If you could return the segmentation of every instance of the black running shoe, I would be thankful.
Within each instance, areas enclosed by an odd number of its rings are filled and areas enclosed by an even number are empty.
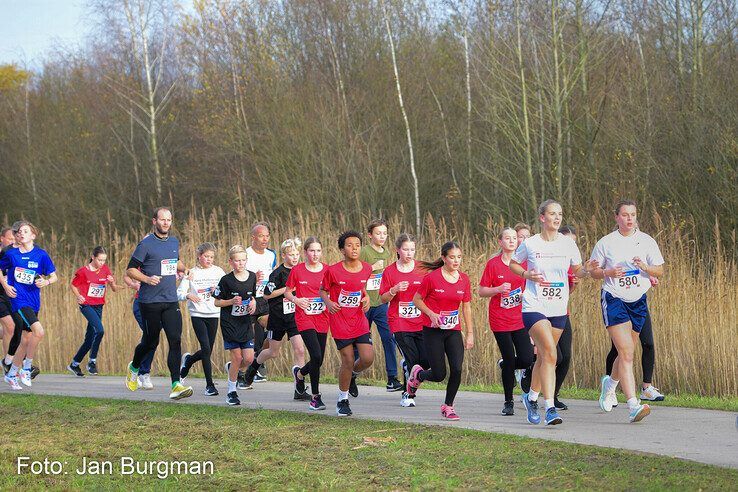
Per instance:
[[[312,395],[305,391],[301,393],[300,393],[296,390],[295,389],[293,399],[295,400],[304,401],[308,401],[312,400]]]
[[[68,370],[73,374],[78,377],[84,377],[84,373],[83,373],[78,365],[74,366],[70,364],[70,365],[67,366],[67,370]]]
[[[525,393],[530,393],[530,388],[532,377],[532,367],[523,370],[524,372],[523,377],[522,375],[520,386],[521,384],[521,390]]]
[[[31,379],[33,379],[40,374],[40,370],[37,366],[33,366],[32,364],[31,371]],[[8,368],[9,371],[10,367],[10,365]]]
[[[349,403],[348,399],[344,399],[337,402],[336,411],[337,416],[342,417],[351,416],[352,414]]]
[[[358,387],[356,382],[357,374],[353,373],[351,379],[349,389],[348,391],[349,395],[355,398],[358,397],[359,393]]]
[[[268,381],[268,380],[267,376],[263,375],[260,371],[257,371],[254,377],[254,380],[252,380],[256,383],[259,383]]]
[[[247,383],[246,377],[246,373],[242,371],[239,371],[237,377],[237,388],[240,389],[250,389],[251,385]]]
[[[206,396],[217,396],[219,393],[213,384],[208,386],[206,386],[206,387],[203,394]]]
[[[512,401],[505,401],[503,409],[501,413],[507,416],[514,415],[514,402]]]
[[[309,405],[309,409],[314,411],[319,410],[325,410],[326,408],[325,404],[323,402],[320,394],[313,396]]]
[[[243,377],[243,381],[247,386],[251,386],[254,382],[256,376],[258,372],[258,370],[253,368],[253,366],[249,365],[246,370]],[[239,377],[240,375],[242,373],[239,373]]]
[[[188,374],[190,369],[189,359],[191,358],[191,353],[187,352],[182,355],[181,361],[180,372],[180,381],[184,381]]]
[[[394,376],[390,378],[389,377],[386,387],[387,392],[394,392],[399,391],[404,389],[404,385],[395,377]]]
[[[240,400],[239,400],[237,392],[233,391],[234,392],[230,392],[227,394],[226,403],[230,406],[235,406],[240,405]]]
[[[96,366],[96,362],[92,361],[90,361],[89,363],[88,361],[87,367],[88,373],[91,375],[98,375],[98,372]]]
[[[5,364],[4,360],[3,359],[2,363],[4,375],[6,375],[9,371],[11,368],[12,364]]]
[[[555,408],[559,409],[560,410],[568,410],[568,406],[557,398],[555,398],[554,403]]]
[[[292,369],[295,386],[295,399],[298,399],[297,396],[299,393],[300,395],[305,394],[305,383],[304,378],[300,379],[298,376],[300,370],[299,366],[295,365]]]

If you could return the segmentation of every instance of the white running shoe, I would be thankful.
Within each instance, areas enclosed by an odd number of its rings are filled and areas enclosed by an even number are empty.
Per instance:
[[[31,375],[30,370],[20,369],[18,373],[19,375],[20,382],[24,385],[30,387],[32,386]]]
[[[602,410],[606,412],[612,411],[612,399],[608,397],[609,395],[607,388],[611,377],[606,375],[601,378],[601,391],[599,399],[599,405]]]
[[[514,373],[515,379],[519,387],[520,385],[521,387],[521,383],[524,373],[524,369],[515,369]]]
[[[18,377],[16,376],[12,376],[5,375],[4,378],[5,382],[7,382],[10,386],[12,390],[22,390],[22,388],[19,383],[18,381]]]
[[[402,407],[415,407],[416,405],[414,399],[409,396],[406,392],[403,392],[400,404],[401,404]]]
[[[664,401],[665,397],[659,390],[652,385],[651,385],[646,388],[641,390],[640,397],[641,400],[652,401]]]
[[[629,422],[631,423],[638,422],[650,414],[650,406],[647,404],[643,404],[630,411],[629,416]]]
[[[611,409],[617,407],[618,403],[617,396],[615,392],[608,392],[605,397],[606,399],[606,406],[609,405]]]
[[[153,389],[153,385],[150,378],[150,376],[148,373],[146,374],[139,375],[138,380],[140,389],[149,390]]]

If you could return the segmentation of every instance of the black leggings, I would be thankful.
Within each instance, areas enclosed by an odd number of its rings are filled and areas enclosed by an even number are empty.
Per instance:
[[[13,320],[15,324],[13,335],[10,341],[7,355],[14,356],[20,344],[22,338],[23,326],[21,323],[16,322],[16,318],[17,317],[13,316]]]
[[[213,318],[191,317],[192,326],[198,340],[201,348],[189,357],[186,369],[189,370],[195,362],[201,361],[206,380],[206,386],[213,386],[212,373],[211,355],[218,327],[219,318]]]
[[[528,369],[532,364],[534,359],[533,354],[533,349],[528,332],[524,327],[515,331],[499,332],[493,332],[502,356],[502,378],[505,397],[505,401],[513,401],[514,376],[515,369]]]
[[[414,365],[419,365],[425,369],[429,368],[428,358],[426,352],[426,348],[424,342],[423,331],[417,332],[397,332],[393,334],[395,342],[401,354],[405,361],[405,366],[409,372]],[[403,370],[405,386],[407,385],[407,372]]]
[[[570,365],[572,353],[572,329],[569,315],[567,317],[566,324],[557,345],[557,363],[555,371],[556,379],[554,397],[558,398],[559,391],[568,372]]]
[[[655,348],[650,313],[647,313],[644,324],[639,336],[640,341],[642,348],[642,364],[643,382],[649,383],[653,383],[653,375],[655,364]],[[613,343],[606,360],[606,374],[611,375],[614,362],[617,356],[617,350]]]
[[[419,381],[430,381],[439,382],[444,380],[446,376],[446,357],[449,364],[449,377],[446,390],[445,405],[452,406],[460,385],[464,355],[464,346],[461,332],[457,330],[442,330],[437,328],[423,327],[423,333],[424,343],[430,368],[419,372]]]
[[[160,330],[164,329],[169,346],[167,362],[172,382],[180,381],[181,336],[182,328],[182,320],[178,302],[160,303],[139,303],[140,308],[144,323],[143,336],[142,340],[135,349],[132,364],[134,368],[139,368],[142,361],[149,352],[155,351],[159,343]]]
[[[310,360],[299,370],[303,377],[309,374],[311,387],[311,392],[314,396],[319,394],[319,387],[320,371],[323,361],[327,337],[327,333],[318,333],[315,329],[311,329],[300,332],[305,346],[309,352]]]

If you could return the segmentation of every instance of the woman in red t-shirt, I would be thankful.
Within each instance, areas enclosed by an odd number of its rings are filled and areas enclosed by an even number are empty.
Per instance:
[[[419,287],[426,272],[416,267],[415,258],[415,239],[410,234],[402,233],[395,242],[398,260],[386,268],[383,274],[379,290],[381,303],[388,303],[388,322],[396,343],[403,357],[403,373],[405,377],[405,389],[407,384],[409,369],[419,364],[422,368],[429,368],[422,333],[423,327],[422,312],[413,304],[413,298]],[[414,394],[410,394],[406,391],[402,393],[401,406],[406,407],[415,407]]]
[[[309,410],[325,410],[325,405],[322,400],[319,390],[320,370],[322,365],[329,328],[329,320],[324,301],[320,296],[320,288],[324,273],[329,266],[321,262],[322,252],[322,245],[318,238],[310,236],[306,239],[303,248],[305,252],[306,261],[293,267],[286,282],[285,299],[295,304],[295,322],[311,359],[297,372],[296,377],[304,386],[304,377],[309,374],[311,387],[312,398],[309,404]]]
[[[102,322],[102,313],[108,284],[115,293],[119,287],[116,283],[111,271],[106,264],[107,256],[105,249],[101,246],[96,246],[93,251],[88,265],[79,268],[72,279],[70,287],[75,296],[82,314],[88,322],[84,340],[67,369],[76,376],[85,377],[79,366],[85,356],[89,351],[89,358],[87,369],[91,375],[97,375],[96,359],[100,344],[104,335],[104,328]]]
[[[517,238],[515,228],[504,228],[497,238],[502,251],[490,259],[487,263],[480,281],[478,292],[479,296],[489,298],[489,324],[500,350],[502,358],[500,363],[505,399],[502,415],[514,415],[513,391],[515,370],[527,370],[533,363],[533,347],[522,319],[522,295],[525,285],[525,280],[513,274],[509,268],[510,260],[517,247]]]
[[[420,286],[413,299],[413,303],[423,314],[423,336],[430,369],[425,370],[419,365],[413,366],[407,384],[407,392],[414,395],[423,381],[443,381],[446,376],[446,359],[448,359],[450,372],[446,391],[445,404],[441,406],[441,415],[448,420],[460,420],[453,407],[456,394],[460,385],[464,350],[473,348],[474,339],[471,309],[471,287],[469,277],[460,271],[462,252],[460,246],[454,242],[446,242],[441,249],[441,258],[432,263],[420,262],[420,267],[431,272],[423,278]],[[460,309],[463,316],[466,333],[465,341],[461,336]]]
[[[365,314],[371,305],[366,290],[366,284],[372,273],[372,266],[359,259],[362,242],[362,235],[354,230],[342,233],[338,240],[338,246],[345,259],[326,268],[321,287],[321,296],[328,309],[329,314],[330,330],[340,355],[341,361],[339,372],[339,392],[336,411],[339,418],[352,415],[348,399],[348,392],[352,377],[371,366],[374,359],[374,353],[370,335],[370,327]],[[358,352],[358,359],[354,358],[354,346]]]

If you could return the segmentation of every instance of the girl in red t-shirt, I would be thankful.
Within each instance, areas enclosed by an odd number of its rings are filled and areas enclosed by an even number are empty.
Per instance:
[[[96,363],[97,354],[104,334],[104,328],[102,322],[102,314],[108,284],[115,293],[119,287],[116,283],[111,271],[106,264],[107,256],[105,249],[101,246],[96,246],[93,251],[88,265],[79,268],[72,279],[70,287],[75,296],[82,314],[88,322],[84,340],[67,369],[76,376],[85,377],[79,366],[85,356],[89,351],[89,359],[87,367],[88,372],[92,375],[98,374]]]
[[[294,376],[304,385],[304,377],[309,374],[311,387],[312,398],[309,405],[310,410],[325,410],[325,405],[322,400],[319,390],[320,370],[323,361],[329,328],[329,320],[324,301],[320,296],[320,288],[324,273],[329,266],[321,262],[322,252],[322,244],[317,238],[311,236],[306,239],[303,248],[305,252],[306,261],[293,267],[286,282],[285,299],[295,304],[295,322],[311,359]]]
[[[525,285],[525,280],[513,274],[509,268],[510,260],[517,247],[517,238],[515,228],[504,228],[497,238],[502,251],[490,259],[487,263],[480,281],[478,292],[480,297],[489,298],[489,324],[500,350],[502,358],[500,363],[505,399],[502,415],[514,415],[513,391],[515,370],[528,370],[533,362],[533,347],[522,319],[522,295]]]
[[[403,372],[405,379],[405,389],[408,381],[409,368],[419,365],[423,368],[429,368],[423,340],[423,327],[422,312],[413,304],[413,298],[420,286],[426,271],[417,268],[415,260],[415,240],[413,236],[403,233],[397,239],[395,243],[398,260],[386,268],[383,274],[379,290],[381,303],[388,303],[388,322],[396,343],[403,357]],[[406,407],[415,407],[414,396],[406,391],[402,393],[401,406]]]
[[[441,406],[441,415],[448,420],[460,420],[453,407],[456,394],[460,385],[464,350],[473,348],[474,339],[471,309],[471,287],[469,277],[460,271],[462,252],[460,246],[454,242],[446,242],[441,249],[441,258],[432,263],[420,262],[420,267],[430,271],[423,279],[420,286],[413,299],[413,303],[423,314],[423,336],[430,369],[425,370],[419,365],[413,366],[407,384],[407,392],[414,395],[423,381],[443,381],[446,376],[446,359],[448,359],[450,372],[446,391],[445,404]],[[466,333],[465,341],[461,336],[460,309],[463,316]]]
[[[344,257],[343,261],[338,262],[326,268],[321,287],[321,296],[328,309],[331,332],[342,360],[339,371],[339,393],[336,410],[338,416],[343,417],[352,415],[348,399],[348,392],[352,377],[371,366],[374,359],[374,353],[370,336],[368,320],[365,315],[371,305],[366,290],[366,284],[372,272],[372,266],[359,259],[362,241],[361,234],[355,231],[347,231],[338,238],[338,246]],[[358,359],[354,358],[354,346],[358,352]]]

